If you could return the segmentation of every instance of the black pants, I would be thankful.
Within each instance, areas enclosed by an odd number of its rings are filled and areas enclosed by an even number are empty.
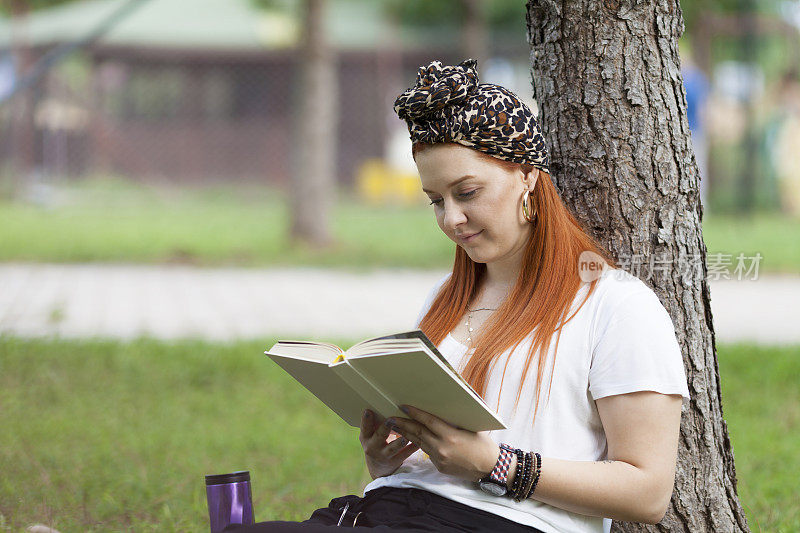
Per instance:
[[[334,532],[340,527],[358,527],[371,528],[379,531],[392,532],[480,532],[543,533],[538,529],[520,524],[491,513],[456,502],[424,490],[409,488],[379,487],[366,493],[363,498],[355,495],[342,496],[331,500],[328,507],[315,510],[309,519],[301,522],[276,521],[262,522],[249,526],[232,525],[224,530],[238,533],[277,532]]]

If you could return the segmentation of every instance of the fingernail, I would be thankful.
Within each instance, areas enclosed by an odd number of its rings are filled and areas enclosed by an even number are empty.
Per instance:
[[[405,446],[409,442],[405,437],[401,437],[401,445]]]
[[[400,410],[405,413],[408,414],[409,414],[409,410],[408,407],[404,406],[400,406]]]
[[[365,418],[369,418],[370,416],[370,412],[368,409],[364,411],[364,416]]]
[[[396,424],[396,420],[393,418],[388,418],[387,420],[386,418],[385,424],[386,426],[391,428],[395,427]]]

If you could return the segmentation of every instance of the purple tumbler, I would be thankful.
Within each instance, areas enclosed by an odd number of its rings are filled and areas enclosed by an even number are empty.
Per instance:
[[[212,475],[205,476],[208,507],[211,533],[220,533],[230,524],[241,524],[248,525],[254,523],[252,500],[249,471],[239,471],[230,474]]]

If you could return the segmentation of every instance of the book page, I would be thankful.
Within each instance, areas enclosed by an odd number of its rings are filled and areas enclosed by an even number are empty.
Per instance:
[[[460,379],[455,376],[428,352],[422,349],[410,352],[400,353],[388,353],[377,356],[364,356],[348,358],[348,363],[379,389],[388,398],[396,405],[407,404],[429,412],[455,426],[474,431],[505,429],[505,425],[496,413],[469,387]]]
[[[368,408],[378,415],[383,418],[387,418],[391,416],[405,416],[394,403],[383,395],[381,391],[377,389],[363,376],[346,361],[342,361],[331,366],[331,369],[360,396],[363,400],[359,410],[359,416],[364,409]]]
[[[468,383],[441,353],[436,346],[429,341],[425,343],[421,339],[415,338],[404,340],[399,339],[395,340],[386,340],[382,339],[368,341],[355,346],[347,351],[347,357],[376,357],[391,353],[401,353],[419,350],[427,351],[441,363],[441,365],[451,371],[455,379],[459,380],[474,393],[477,398],[479,396]]]
[[[327,343],[320,343],[301,341],[290,341],[282,340],[274,344],[267,352],[275,354],[279,354],[291,357],[295,357],[327,363],[331,363],[338,355],[342,354],[342,350],[338,346]]]
[[[273,353],[265,352],[270,358],[351,426],[359,427],[362,412],[365,406],[364,399],[332,370],[326,361],[316,361]]]
[[[361,354],[369,352],[372,345],[379,345],[386,342],[394,343],[406,341],[411,342],[420,341],[431,348],[435,349],[435,346],[420,329],[397,333],[374,338],[365,340],[358,343],[349,348],[345,353],[357,353]]]

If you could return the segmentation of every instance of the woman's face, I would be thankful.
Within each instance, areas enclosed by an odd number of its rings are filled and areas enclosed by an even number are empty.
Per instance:
[[[471,259],[478,263],[490,263],[513,259],[519,256],[526,245],[531,227],[522,214],[521,204],[523,193],[533,189],[538,173],[537,169],[526,175],[521,169],[509,170],[483,157],[477,151],[459,144],[436,144],[418,153],[415,158],[424,191],[431,200],[438,225],[448,237],[462,247]]]

